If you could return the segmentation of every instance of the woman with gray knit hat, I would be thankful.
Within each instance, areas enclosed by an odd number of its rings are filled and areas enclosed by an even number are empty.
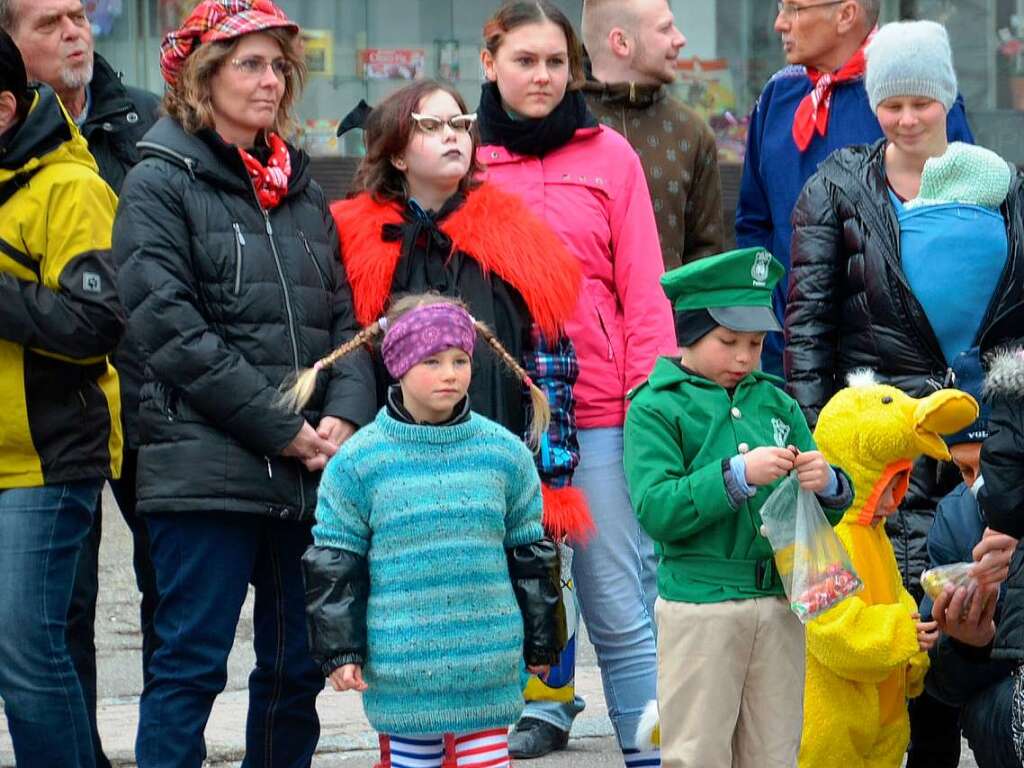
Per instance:
[[[889,23],[878,31],[866,51],[866,90],[885,137],[875,144],[849,147],[831,154],[805,186],[793,213],[792,266],[785,323],[787,386],[813,426],[821,408],[842,385],[848,373],[859,368],[872,368],[881,380],[917,397],[955,383],[958,373],[976,363],[983,333],[1019,299],[1024,281],[1024,184],[1015,169],[991,151],[947,140],[946,114],[956,98],[957,85],[946,28],[931,21]],[[910,487],[898,513],[886,525],[907,588],[920,600],[919,576],[927,564],[926,539],[938,500],[957,484],[956,474],[926,458],[915,464]],[[913,743],[909,765],[956,766],[959,740],[954,711],[947,711],[943,726],[938,702],[923,697],[911,705]],[[949,732],[943,755],[923,754],[930,736]]]

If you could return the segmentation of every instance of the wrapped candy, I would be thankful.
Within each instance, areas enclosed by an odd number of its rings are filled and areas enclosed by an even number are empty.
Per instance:
[[[792,610],[802,623],[806,623],[862,588],[863,584],[855,572],[849,555],[825,517],[814,493],[801,489],[795,476],[790,474],[766,501],[760,512],[767,535],[772,546],[776,565]]]
[[[921,585],[926,594],[934,601],[942,592],[946,584],[951,584],[955,587],[966,586],[970,588],[974,583],[969,575],[968,570],[974,563],[962,562],[937,567],[925,570],[921,576]]]

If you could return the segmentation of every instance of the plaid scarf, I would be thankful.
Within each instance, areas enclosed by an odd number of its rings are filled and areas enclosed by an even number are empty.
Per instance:
[[[846,63],[835,73],[824,73],[809,67],[807,73],[813,87],[800,103],[796,111],[792,128],[792,133],[795,144],[801,152],[806,151],[816,132],[822,136],[826,135],[833,92],[836,85],[863,77],[866,69],[865,49],[875,34],[873,30],[862,45]]]
[[[286,144],[276,133],[268,133],[267,141],[272,153],[265,167],[261,162],[239,146],[238,150],[252,181],[260,206],[268,210],[276,207],[287,194],[291,168],[290,154]]]

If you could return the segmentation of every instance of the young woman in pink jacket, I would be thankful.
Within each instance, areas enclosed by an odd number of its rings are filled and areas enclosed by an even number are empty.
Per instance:
[[[622,427],[627,406],[626,392],[645,381],[658,355],[675,351],[673,316],[658,283],[663,266],[651,200],[638,157],[622,135],[599,125],[587,109],[581,92],[572,87],[583,81],[580,45],[570,22],[550,1],[507,2],[485,26],[482,59],[487,78],[478,109],[481,144],[477,157],[486,167],[487,179],[517,193],[551,226],[583,266],[584,283],[579,304],[566,329],[577,350],[581,372],[575,388],[581,455],[574,482],[587,496],[598,533],[574,552],[573,571],[583,615],[601,667],[608,706],[628,766],[657,764],[658,755],[637,751],[636,727],[646,702],[655,697],[656,655],[652,613],[655,567],[652,543],[639,527],[628,498],[622,465]],[[510,742],[514,756],[533,757],[565,745],[572,720],[584,704],[578,697],[573,703],[530,702]]]

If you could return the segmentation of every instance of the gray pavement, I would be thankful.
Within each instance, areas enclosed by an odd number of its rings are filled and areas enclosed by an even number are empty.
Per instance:
[[[100,731],[108,757],[115,766],[134,766],[133,749],[141,687],[141,637],[138,630],[138,597],[131,562],[131,537],[108,490],[104,497],[103,540],[100,557],[100,590],[96,623],[99,693],[98,716]],[[533,768],[561,768],[568,765],[595,768],[623,765],[607,714],[593,647],[584,638],[580,645],[577,672],[577,687],[587,702],[587,709],[577,718],[568,750],[528,763]],[[210,768],[238,766],[243,753],[247,676],[255,660],[252,651],[252,595],[250,591],[229,663],[228,687],[217,700],[206,733]],[[376,762],[376,737],[363,716],[358,694],[324,691],[317,701],[323,732],[313,765],[317,768],[371,768]],[[13,753],[5,721],[0,716],[0,768],[14,768]],[[965,743],[961,768],[977,768]]]

